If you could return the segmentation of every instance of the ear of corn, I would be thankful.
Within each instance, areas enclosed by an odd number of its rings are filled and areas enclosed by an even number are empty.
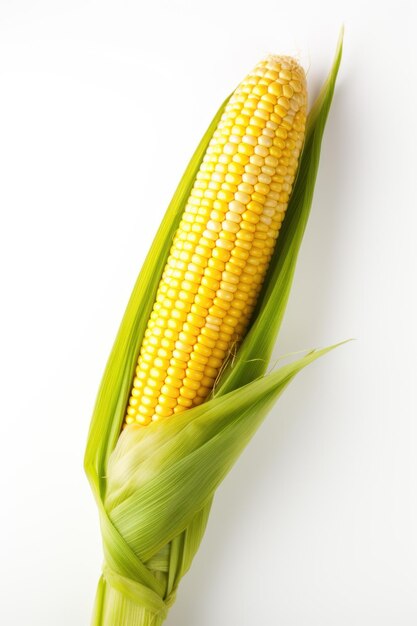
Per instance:
[[[135,423],[146,424],[154,420],[172,415],[203,402],[212,389],[224,360],[242,338],[252,315],[287,207],[303,143],[306,117],[306,89],[304,72],[294,60],[288,57],[270,57],[257,65],[231,96],[208,146],[192,188],[159,285],[154,306],[144,336],[125,420],[126,424]]]
[[[249,332],[243,340],[234,359],[229,361],[218,381],[213,398],[202,404],[146,427],[128,426],[120,436],[137,364],[138,352],[145,334],[153,303],[150,294],[156,296],[160,277],[168,260],[174,235],[178,228],[205,152],[224,110],[223,105],[198,148],[176,192],[145,263],[131,298],[104,375],[91,425],[85,460],[85,467],[98,503],[106,562],[99,584],[93,621],[94,626],[156,626],[162,623],[174,599],[178,583],[189,567],[203,535],[214,492],[261,422],[271,405],[299,370],[326,351],[313,352],[265,377],[267,361],[276,337],[286,304],[298,253],[310,208],[319,159],[321,141],[332,97],[341,56],[341,41],[330,75],[308,118],[306,139],[295,185],[268,272],[252,317]]]

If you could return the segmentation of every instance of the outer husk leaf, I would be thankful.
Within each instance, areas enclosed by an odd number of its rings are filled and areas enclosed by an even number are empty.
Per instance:
[[[162,623],[172,602],[180,579],[189,568],[204,533],[214,492],[251,438],[273,403],[300,370],[330,349],[314,351],[268,375],[264,376],[286,306],[302,239],[310,210],[319,162],[321,141],[333,94],[342,52],[342,39],[340,39],[332,69],[308,118],[306,139],[293,192],[268,275],[248,333],[237,353],[226,365],[210,400],[202,405],[167,420],[143,428],[130,426],[120,435],[121,425],[140,346],[169,249],[202,158],[227,101],[220,108],[192,158],[170,204],[147,257],[132,294],[104,374],[91,424],[85,458],[85,468],[98,503],[103,540],[105,564],[98,588],[92,626],[156,626]]]

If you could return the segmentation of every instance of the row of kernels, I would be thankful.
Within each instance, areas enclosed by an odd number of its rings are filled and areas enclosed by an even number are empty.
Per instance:
[[[174,270],[180,277],[183,272],[187,268],[183,265],[184,261],[189,261],[189,255],[183,253],[178,254],[178,250],[186,248],[190,253],[192,249],[192,245],[185,245],[180,241],[184,238],[180,230],[180,235],[174,239],[174,248],[172,256],[168,261],[168,273],[171,269],[170,265],[174,264],[177,269],[179,262],[182,266],[182,272],[178,272],[178,269]],[[165,294],[170,295],[172,299],[179,295],[179,298],[176,303],[181,308],[183,300],[189,300],[187,290],[191,286],[188,280],[181,283],[182,291],[178,291],[179,285],[179,281],[171,281],[168,290],[166,284],[163,280],[159,293],[160,295]],[[155,400],[155,396],[151,399],[144,393],[143,401],[145,404],[146,413],[145,418],[149,418],[158,398],[157,396]],[[157,353],[160,356],[169,356],[169,350],[173,351],[175,344],[164,344],[164,340],[161,341],[162,349],[160,347]],[[145,352],[149,353],[149,348],[147,349],[148,342],[145,338],[141,353]],[[166,299],[162,301],[166,307],[172,307],[174,301]],[[195,243],[196,241],[195,232],[191,232],[188,238],[191,238]],[[160,302],[161,298],[157,296],[157,300],[155,309],[160,309]],[[152,386],[154,390],[154,394],[156,394],[158,390],[158,384],[153,383]],[[187,205],[186,212],[194,209],[191,205]],[[153,344],[157,346],[158,343],[153,336]],[[143,358],[142,353],[138,363],[143,366],[144,365],[140,363]],[[143,391],[149,393],[149,384],[148,388]],[[160,311],[160,315],[166,311]],[[159,385],[160,389],[164,385]],[[193,278],[195,279],[196,275],[194,274]],[[151,350],[151,354],[155,352]],[[176,293],[173,289],[176,288]],[[162,316],[166,318],[166,315]],[[160,335],[160,331],[159,333],[156,335]],[[144,412],[142,407],[142,413]]]
[[[220,230],[223,234],[222,224],[210,220],[204,233],[206,236],[206,240],[211,241],[214,239],[213,235]],[[183,388],[180,389],[180,394],[185,396],[190,395],[195,390],[187,391],[189,387],[188,379],[184,381]],[[225,227],[226,232],[232,233],[236,230],[234,227],[234,222],[226,219]],[[231,186],[222,185],[222,192],[231,192],[235,191]],[[222,194],[218,194],[223,201],[229,200],[228,194],[224,193]],[[225,181],[230,185],[234,182],[237,182],[236,178],[232,179],[229,176],[229,179]],[[216,182],[221,184],[224,180],[224,178],[218,175]],[[226,242],[217,240],[217,247],[219,243],[221,248]],[[211,313],[215,312],[219,315],[220,314],[218,310],[211,307]],[[203,302],[207,307],[209,303],[209,300],[208,296],[206,296],[207,299]],[[223,260],[228,256],[223,253],[219,255]],[[202,177],[200,181],[207,181],[207,177]],[[205,310],[201,311],[201,313],[205,314]],[[212,296],[212,293],[207,294]],[[219,357],[225,355],[221,354]],[[164,393],[166,390],[164,387]],[[218,306],[219,302],[216,303]]]

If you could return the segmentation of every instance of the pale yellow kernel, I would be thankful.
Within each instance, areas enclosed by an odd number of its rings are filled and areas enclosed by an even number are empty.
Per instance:
[[[221,281],[220,285],[220,289],[224,291],[229,292],[232,294],[236,291],[237,287],[236,284],[232,284],[228,282],[224,281]],[[219,291],[218,290],[217,294],[220,298]]]
[[[242,139],[242,142],[251,146],[255,146],[257,143],[257,139],[255,136],[251,135],[244,135]]]
[[[203,317],[204,318],[207,313],[207,309],[200,305],[195,302],[194,302],[192,306],[191,307],[191,314],[195,315],[199,317]],[[184,349],[185,351],[185,346]]]
[[[187,322],[184,323],[183,330],[184,333],[187,333],[188,337],[188,341],[190,341],[190,336],[193,337],[198,336],[200,332],[200,330],[198,327],[194,326],[187,321]],[[181,339],[181,334],[180,332],[179,338]],[[199,286],[199,293],[201,288]]]
[[[279,78],[283,79],[286,81],[291,81],[293,77],[291,72],[287,69],[282,69],[279,73]]]
[[[224,359],[226,355],[226,351],[218,348],[214,348],[212,352],[212,354],[213,356],[209,358],[217,358],[222,362]]]
[[[234,272],[230,271],[230,269],[226,269],[222,274],[222,278],[224,282],[235,285],[239,283],[239,276],[235,274],[235,269],[234,267]]]
[[[256,225],[252,222],[247,219],[241,222],[241,229],[244,230],[254,233],[256,229]],[[250,244],[248,245],[243,245],[246,243],[242,241],[240,241],[235,243],[237,246],[246,250],[250,250]]]
[[[204,296],[198,293],[195,297],[195,304],[206,309],[211,305],[211,303],[212,299],[208,297]],[[193,341],[195,342],[195,337],[193,337]]]
[[[229,141],[230,143],[239,144],[241,140],[241,136],[239,135],[230,134],[229,137]]]
[[[241,219],[242,219],[240,214],[234,211],[230,211],[226,213],[226,220],[233,223],[240,223]],[[240,203],[243,207],[243,212],[242,210],[243,213],[245,209],[245,205],[241,203]]]
[[[250,125],[246,128],[246,132],[248,136],[259,137],[262,133],[262,128],[258,126]]]
[[[258,96],[261,96],[267,92],[267,86],[263,84],[259,83],[253,88],[253,93]]]
[[[224,154],[220,154],[222,155],[219,155],[218,161],[223,164],[228,164],[232,158],[231,155]]]
[[[192,348],[189,343],[190,342],[184,341],[180,339],[175,342],[175,349],[187,353],[191,352]],[[188,341],[188,339],[187,335],[185,333],[180,333],[180,337],[182,334],[184,339],[185,337]]]
[[[219,289],[217,292],[217,298],[218,298],[226,302],[232,302],[234,294],[233,293],[234,290],[232,291],[227,290],[223,289]]]
[[[251,111],[256,110],[259,99],[251,94],[250,94],[247,99],[245,103],[245,109]]]
[[[178,399],[178,406],[186,408],[190,408],[193,404],[193,403],[192,399],[181,396]]]
[[[251,159],[250,166],[247,166],[253,168],[254,171],[256,169],[256,173],[255,171],[252,172],[257,174],[258,176],[262,168],[261,167],[265,164],[264,157],[256,154],[251,157]]]
[[[184,387],[181,387],[180,392],[181,397],[184,398],[192,400],[195,396],[196,394],[196,390],[187,388],[187,387],[182,386]]]
[[[203,286],[207,287],[209,289],[214,291],[218,288],[219,284],[218,280],[214,277],[208,274],[203,277],[201,282]],[[207,268],[207,270],[213,269],[211,268]]]
[[[245,154],[239,153],[238,153],[233,156],[233,161],[234,161],[243,165],[246,165],[249,161],[249,156]]]
[[[223,308],[218,306],[217,304],[213,304],[209,311],[211,316],[213,316],[219,318],[221,323],[221,319],[225,316],[226,312]]]
[[[181,323],[179,320],[175,319],[169,319],[167,322],[167,328],[168,332],[179,332],[181,328]]]
[[[234,245],[234,234],[225,231],[221,233],[221,238],[218,239],[216,243],[216,254],[213,253],[213,257],[221,259],[223,261],[227,261],[229,258],[229,256],[225,255],[222,257],[219,256],[218,248],[222,249],[229,252],[233,249]]]
[[[236,123],[232,128],[231,131],[233,135],[243,136],[245,132],[245,125],[241,125]]]
[[[177,389],[181,387],[182,383],[182,379],[178,378],[168,375],[165,379],[165,384],[171,387],[173,387]]]
[[[273,109],[273,103],[271,103],[268,97],[271,94],[265,94],[261,99],[258,104],[258,111],[259,109],[268,113],[272,113]],[[269,115],[265,118],[268,119]]]
[[[268,69],[266,73],[265,72],[265,77],[275,81],[278,78],[279,74],[275,69]]]
[[[259,215],[253,211],[247,210],[242,216],[243,220],[252,224],[256,224],[259,220]]]
[[[143,405],[141,405],[138,410],[138,414],[146,418],[148,417],[149,418],[151,417],[154,411],[153,407],[147,407]],[[141,421],[140,419],[138,420],[138,416],[136,419],[139,421]]]
[[[285,109],[287,110],[290,109],[290,103],[287,97],[283,96],[279,98],[278,99],[278,105],[279,105]],[[291,90],[291,87],[290,88]]]
[[[233,185],[233,188],[228,189],[231,191],[235,191],[235,188],[239,183],[241,179],[239,174],[228,172],[226,176],[226,180],[228,184]]]
[[[166,384],[164,384],[161,389],[160,393],[163,395],[173,399],[177,398],[179,395],[179,389],[176,387]]]
[[[198,301],[196,297],[196,304],[198,304],[202,306],[206,306],[203,302],[203,298],[207,303],[208,300],[213,298],[215,294],[215,290],[211,289],[204,285],[200,285],[198,292],[198,296],[202,298],[202,300]],[[196,335],[198,335],[200,329],[198,329],[198,332],[195,332]],[[184,329],[186,328],[186,324],[184,324]]]
[[[212,256],[214,260],[217,260],[221,262],[226,261],[228,260],[230,256],[230,252],[222,247],[219,247],[219,239],[217,243],[216,241],[216,248],[213,249]],[[220,270],[220,265],[219,268]]]
[[[203,232],[203,236],[207,242],[207,240],[210,241],[212,244],[217,238],[217,234],[215,231],[211,230],[206,230]]]
[[[236,298],[234,302],[234,309],[242,312],[245,308],[246,306],[246,302],[248,299],[248,294],[244,292],[243,292],[236,294]]]
[[[222,312],[223,316],[228,312],[230,304],[229,299],[233,301],[233,296],[232,294],[228,294],[228,298],[227,300],[216,296],[213,301],[213,308],[215,308]]]
[[[187,302],[192,303],[193,299],[193,294],[188,291],[180,291],[178,295],[179,300],[182,302]],[[176,306],[178,306],[178,304],[181,308],[183,305],[179,302],[177,300]]]
[[[273,156],[278,158],[281,157],[282,153],[282,151],[278,148],[276,146],[272,146],[270,149],[270,154]]]
[[[230,143],[225,144],[223,148],[223,150],[226,155],[234,155],[237,151],[237,145],[229,142]]]
[[[212,348],[211,348],[207,346],[202,343],[198,342],[195,346],[194,349],[194,353],[196,353],[205,357],[206,357],[210,356],[212,352]]]
[[[151,386],[148,385],[144,387],[143,392],[144,396],[151,398],[153,398],[155,394],[155,389]]]
[[[249,256],[247,252],[247,251],[237,247],[238,248],[233,249],[231,254],[233,258],[234,262],[239,261],[245,261],[248,257]],[[241,267],[245,265],[244,264],[239,266]]]
[[[222,270],[224,269],[224,264],[221,260],[211,257],[208,261],[208,267],[206,268],[207,276],[211,276],[209,277],[214,278],[217,280],[220,279]]]
[[[248,119],[244,116],[238,112],[238,113],[234,121],[236,126],[239,126],[244,128],[247,124],[248,123]],[[240,107],[239,106],[238,111],[240,111]]]
[[[202,245],[198,245],[195,249],[195,253],[204,257],[208,258],[210,255],[211,251],[211,247],[206,246]]]
[[[248,143],[240,143],[238,147],[238,153],[241,154],[248,156],[252,155],[254,151],[254,146]],[[255,144],[256,146],[256,142],[255,140]]]
[[[166,312],[171,314],[172,318],[174,318],[176,321],[181,322],[185,321],[187,313],[189,309],[189,304],[185,303],[180,300],[177,300],[174,309],[170,311],[169,312],[168,308]]]
[[[235,194],[235,199],[236,201],[245,205],[251,200],[251,198],[249,194],[244,192],[240,192],[240,191]]]
[[[253,185],[257,182],[257,178],[255,175],[248,173],[245,172],[242,177],[242,180],[246,183]]]
[[[237,200],[234,200],[229,203],[229,212],[231,212],[239,214],[243,213],[245,209],[245,204]],[[227,217],[228,212],[225,216]]]
[[[272,138],[268,136],[263,135],[257,140],[259,141],[258,152],[256,153],[260,153],[259,150],[259,146],[261,146],[265,148],[268,148],[272,146],[273,142]],[[267,156],[269,152],[262,154],[262,156]]]
[[[167,417],[171,416],[173,412],[172,408],[158,404],[155,408],[155,415],[152,416],[152,421],[158,421],[159,416],[160,417]]]
[[[168,368],[169,364],[169,360],[158,357],[154,359],[154,366],[162,370],[166,370]]]
[[[234,191],[221,189],[218,193],[217,196],[219,199],[224,201],[228,203],[229,202],[233,199],[233,192]]]
[[[187,317],[187,321],[193,325],[198,327],[201,328],[203,327],[205,321],[204,317],[202,317],[198,315],[193,313],[189,313]]]
[[[268,92],[273,95],[279,97],[283,92],[283,90],[282,85],[277,82],[271,82],[268,88]]]
[[[222,228],[227,232],[234,233],[238,232],[239,228],[239,225],[236,223],[229,220],[225,220],[222,224]]]
[[[214,325],[207,323],[205,327],[201,330],[202,336],[204,336],[211,339],[212,340],[216,340],[218,337],[218,331],[216,328],[212,328]]]
[[[193,380],[197,382],[201,381],[204,375],[203,371],[198,371],[192,368],[187,368],[186,372],[186,376],[189,380]]]
[[[199,382],[185,378],[183,382],[183,387],[191,390],[196,391],[200,388],[200,382]]]
[[[241,192],[246,193],[250,196],[253,192],[253,185],[251,185],[248,183],[242,182],[238,187],[238,191]]]
[[[172,353],[172,356],[173,358],[183,362],[186,362],[189,356],[189,352],[184,350],[174,349]]]
[[[177,389],[175,389],[176,397],[172,397],[169,395],[165,395],[161,388],[161,394],[158,399],[158,403],[156,406],[161,406],[165,408],[173,409],[177,403],[177,398],[179,395],[180,391]],[[156,407],[155,406],[155,411],[156,411]]]
[[[187,369],[190,369],[197,372],[203,372],[205,368],[206,363],[206,359],[203,357],[199,357],[199,356],[192,353],[192,357],[188,363],[187,365]]]
[[[206,376],[210,377],[214,377],[217,376],[217,369],[209,366],[206,366],[204,371]]]
[[[213,209],[210,214],[210,217],[213,222],[217,222],[221,223],[224,217],[224,214],[227,210],[227,203],[222,203],[222,207],[223,205],[225,210]],[[218,203],[216,202],[215,201],[214,205]]]
[[[281,68],[281,57],[276,56],[271,54],[267,56],[264,62],[265,68],[268,70],[275,71],[279,76],[279,72]]]
[[[198,340],[198,342],[205,346],[209,348],[211,348],[215,347],[216,343],[217,342],[213,339],[210,339],[210,338],[203,334],[201,334]]]
[[[263,122],[261,126],[264,128],[266,124],[266,121],[268,121],[270,116],[269,112],[261,108],[258,108],[254,113],[254,117]]]
[[[223,360],[213,356],[208,358],[207,364],[212,367],[218,368],[221,367],[222,363],[222,361]]]
[[[269,185],[265,183],[261,182],[260,182],[255,185],[255,190],[256,192],[261,194],[266,195],[269,193],[270,189]]]

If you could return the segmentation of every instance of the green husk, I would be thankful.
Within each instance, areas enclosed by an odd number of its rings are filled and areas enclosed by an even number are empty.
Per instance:
[[[306,137],[297,179],[267,278],[248,333],[234,358],[227,363],[209,401],[167,420],[154,423],[145,428],[128,427],[120,434],[134,370],[143,335],[170,246],[203,155],[227,101],[221,107],[196,150],[167,210],[135,286],[105,371],[97,399],[89,434],[85,459],[85,468],[98,504],[103,540],[105,562],[96,597],[93,626],[155,626],[162,624],[173,601],[179,582],[190,566],[204,533],[214,492],[255,432],[274,402],[298,372],[332,348],[310,352],[303,357],[267,375],[265,373],[287,303],[298,254],[310,210],[319,162],[321,142],[333,94],[342,52],[341,37],[330,74],[308,117]]]

